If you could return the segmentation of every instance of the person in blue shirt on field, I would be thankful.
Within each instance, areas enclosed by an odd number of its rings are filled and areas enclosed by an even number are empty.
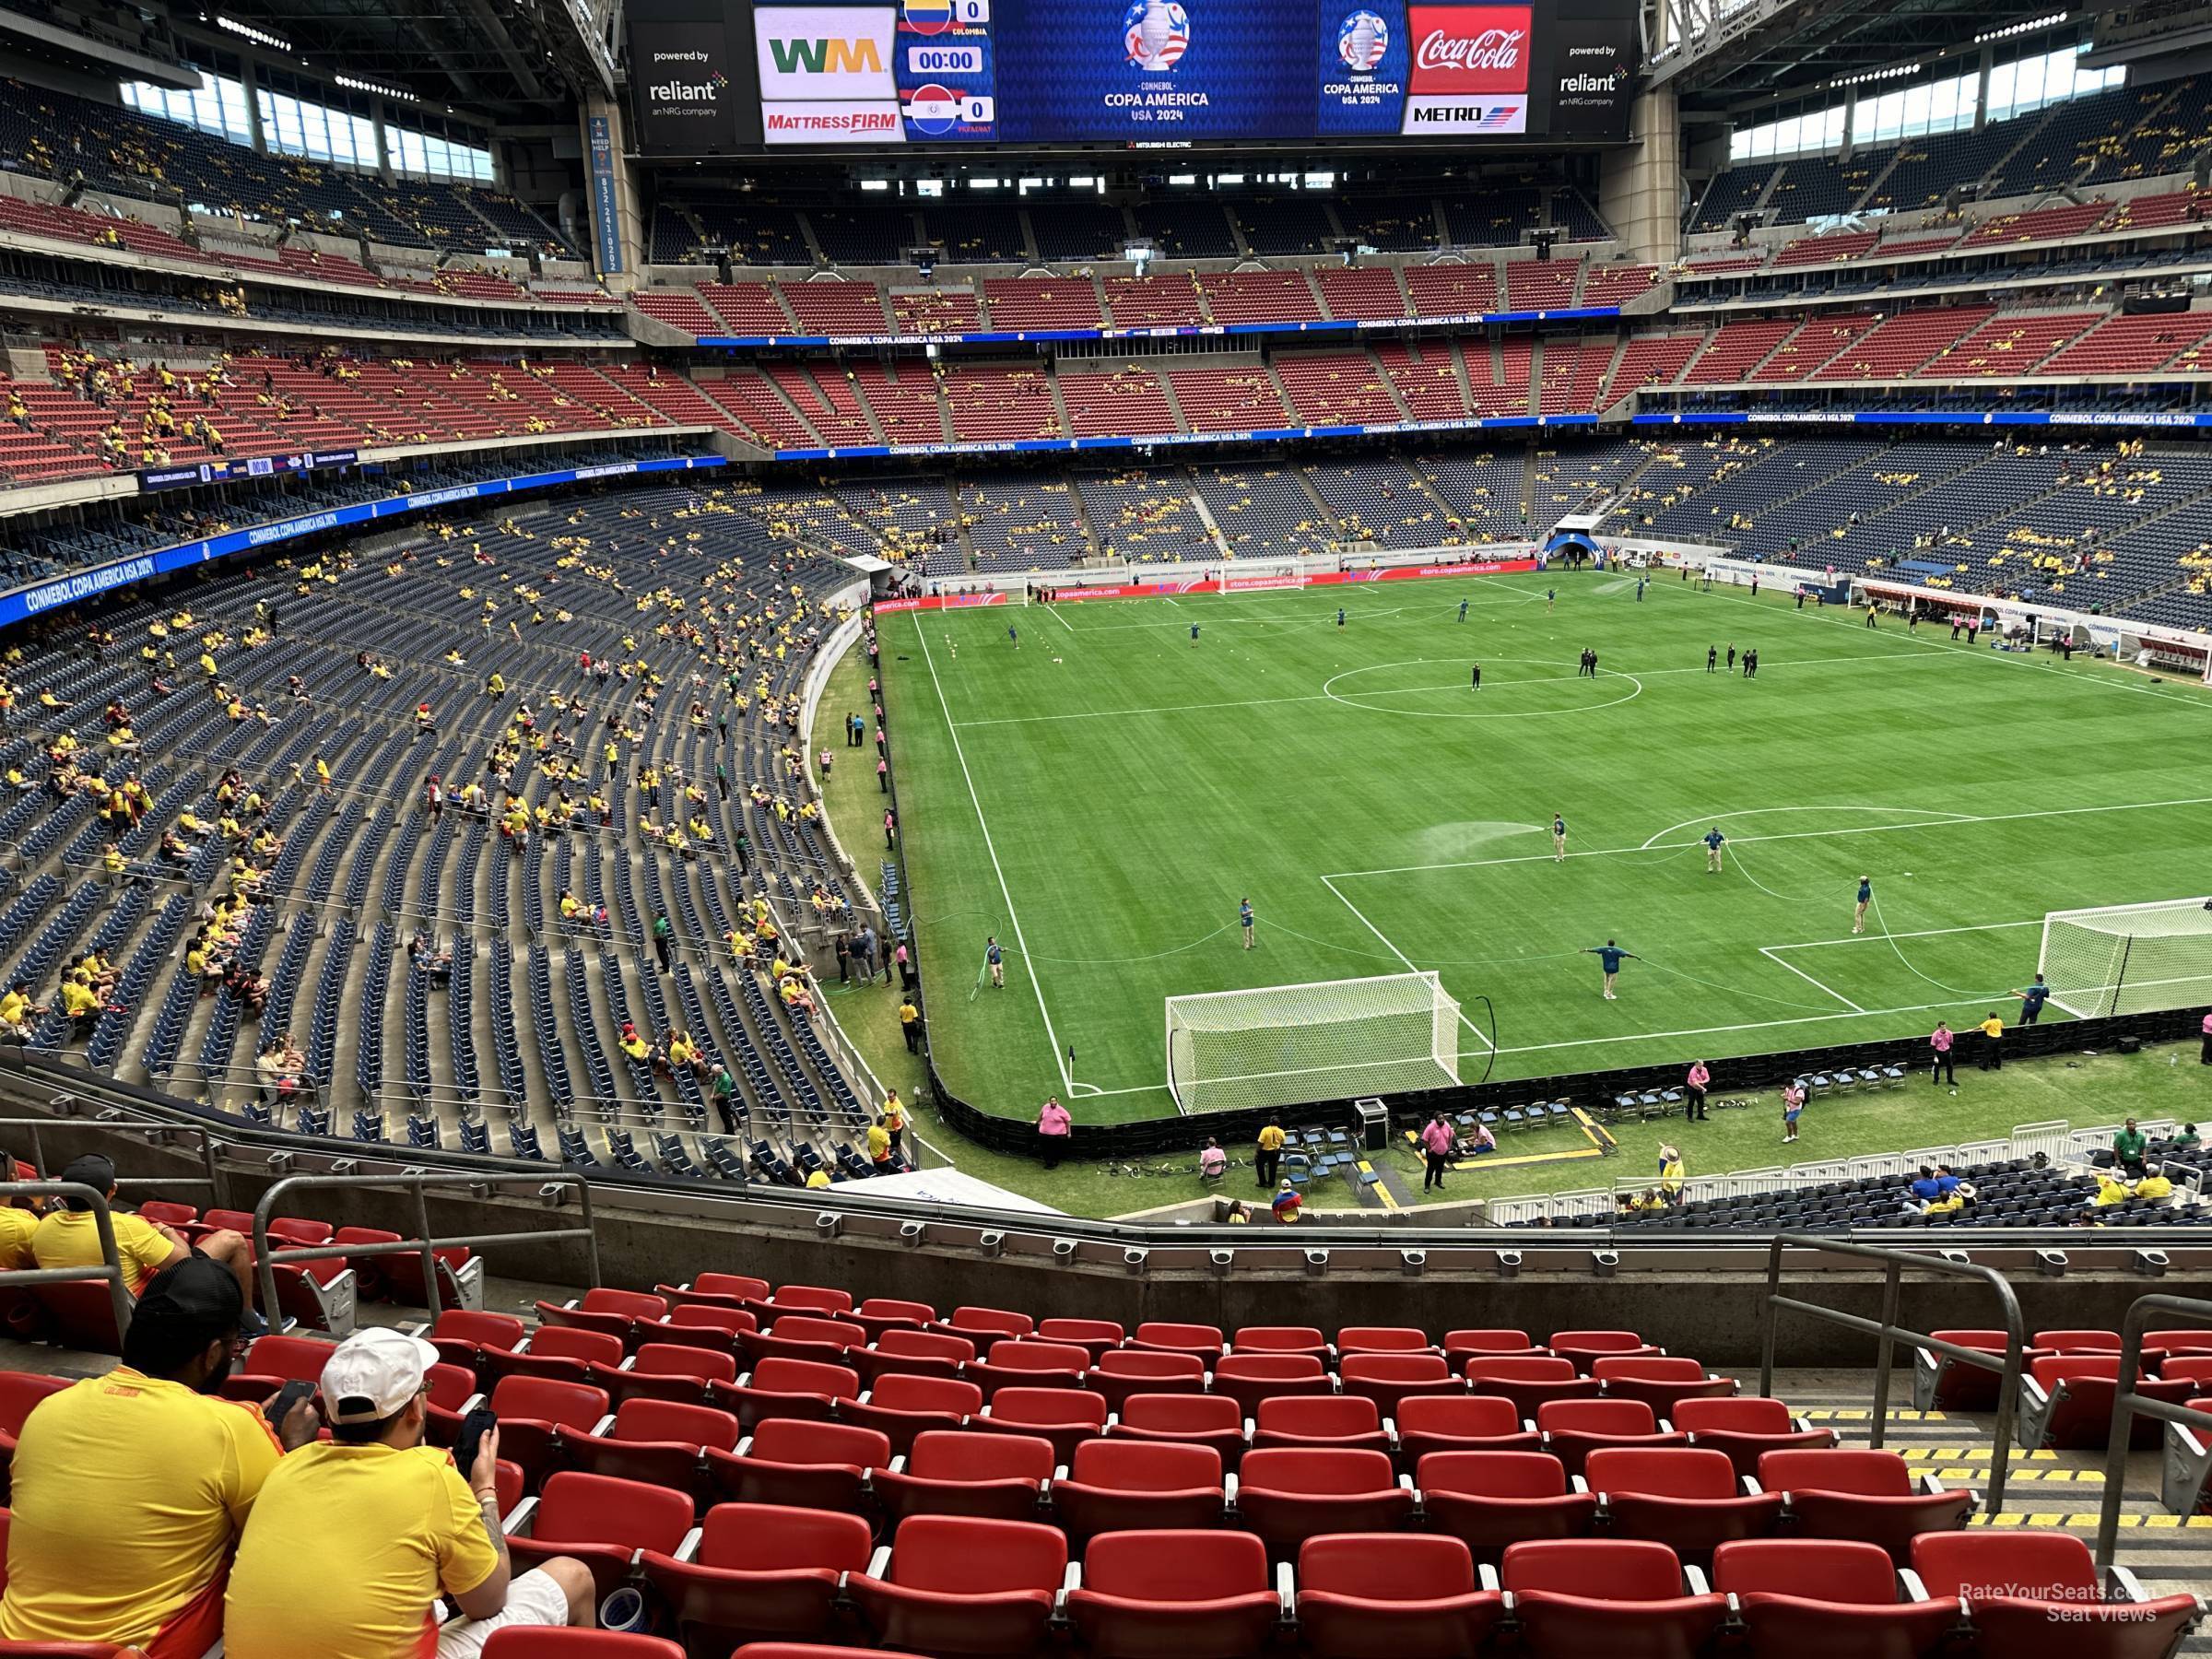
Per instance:
[[[1198,645],[1200,634],[1200,625],[1196,622],[1193,622],[1190,627],[1190,638],[1192,646],[1194,650]]]
[[[1547,612],[1556,607],[1556,590],[1547,588],[1546,596],[1547,608]]]
[[[2050,990],[2042,974],[2039,972],[2025,990],[2016,989],[2010,994],[2023,1002],[2021,1021],[2022,1025],[2035,1025],[2038,1021],[2041,1011],[2050,995]]]
[[[1554,842],[1555,863],[1563,863],[1566,856],[1567,827],[1562,816],[1555,812],[1555,817],[1551,826],[1551,835]]]
[[[1458,617],[1458,621],[1462,623],[1465,622],[1469,606],[1468,600],[1463,597],[1459,605]]]
[[[1618,947],[1617,941],[1609,938],[1603,947],[1585,947],[1581,954],[1595,954],[1600,957],[1603,974],[1603,997],[1607,1000],[1616,1000],[1615,984],[1621,962],[1625,959],[1641,959],[1641,958]]]
[[[1723,869],[1723,851],[1726,838],[1715,825],[1702,840],[1707,849],[1708,873],[1720,873]]]
[[[1241,900],[1239,918],[1243,938],[1243,947],[1248,950],[1254,947],[1254,912],[1248,897]]]
[[[1009,625],[1008,630],[1009,638],[1013,644],[1014,649],[1018,650],[1018,636],[1017,628],[1013,625]]]
[[[1346,626],[1346,612],[1343,606],[1338,606],[1335,618],[1336,625],[1340,629]]]
[[[1860,878],[1857,890],[1854,913],[1854,920],[1852,931],[1853,935],[1863,934],[1865,917],[1872,897],[1870,877],[1863,875]]]

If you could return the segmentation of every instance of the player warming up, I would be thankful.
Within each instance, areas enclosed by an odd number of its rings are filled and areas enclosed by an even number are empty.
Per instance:
[[[995,988],[1005,988],[1003,950],[994,936],[991,935],[986,938],[985,959],[991,983]]]
[[[1346,610],[1340,606],[1335,612],[1335,624],[1341,630],[1346,625]]]
[[[1248,950],[1254,947],[1254,912],[1248,897],[1241,900],[1239,920],[1242,934],[1243,948]]]
[[[1634,954],[1621,949],[1614,939],[1608,939],[1606,945],[1600,947],[1584,947],[1581,954],[1595,954],[1600,957],[1603,974],[1603,997],[1606,1000],[1617,1000],[1615,987],[1621,962],[1625,959],[1642,959]]]
[[[1463,598],[1460,602],[1458,609],[1458,621],[1463,624],[1466,619],[1469,605],[1468,599]]]
[[[1009,638],[1012,642],[1014,649],[1018,650],[1018,636],[1017,628],[1010,624],[1008,629]]]
[[[1551,827],[1551,835],[1554,842],[1555,863],[1563,863],[1566,857],[1567,828],[1562,816],[1556,813]]]
[[[1472,689],[1479,691],[1481,684],[1482,673],[1479,664],[1472,665],[1471,673],[1471,682]]]
[[[1723,869],[1723,850],[1727,839],[1715,825],[1702,840],[1707,851],[1707,873],[1720,873]]]
[[[1192,646],[1194,650],[1198,646],[1200,635],[1200,625],[1194,621],[1190,628],[1190,639]]]
[[[1863,875],[1859,881],[1856,896],[1853,935],[1864,934],[1865,917],[1872,897],[1870,877]]]

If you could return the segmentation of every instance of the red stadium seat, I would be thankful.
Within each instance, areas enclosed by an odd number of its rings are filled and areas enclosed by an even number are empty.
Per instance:
[[[889,1329],[921,1331],[937,1319],[936,1310],[927,1303],[888,1298],[867,1298],[842,1318],[865,1328],[871,1342],[877,1340]]]
[[[1210,1391],[1235,1400],[1242,1412],[1249,1417],[1263,1398],[1284,1395],[1333,1394],[1337,1389],[1334,1379],[1325,1372],[1321,1359],[1312,1354],[1263,1352],[1250,1355],[1230,1352],[1214,1366]]]
[[[155,1200],[147,1200],[136,1205],[136,1212],[143,1219],[182,1230],[198,1223],[199,1212],[194,1206],[181,1203]],[[246,1235],[251,1236],[250,1218]]]
[[[858,1516],[802,1509],[728,1503],[716,1505],[704,1517],[696,1551],[688,1562],[650,1550],[641,1559],[642,1574],[693,1651],[723,1654],[736,1643],[761,1638],[816,1638],[830,1630],[841,1575],[865,1571],[871,1553],[870,1525]]]
[[[1053,1481],[1053,1500],[1059,1522],[1073,1541],[1082,1542],[1103,1533],[1129,1530],[1205,1528],[1222,1524],[1226,1500],[1221,1459],[1212,1448],[1201,1445],[1158,1443],[1118,1439],[1093,1439],[1077,1445],[1067,1475]]]
[[[688,1493],[567,1469],[549,1475],[538,1498],[510,1520],[509,1550],[518,1573],[559,1555],[582,1560],[592,1571],[598,1598],[603,1598],[625,1580],[639,1549],[673,1553],[689,1533],[695,1512]],[[511,1529],[518,1524],[529,1529],[519,1536]]]
[[[1299,1553],[1296,1606],[1302,1647],[1319,1659],[1370,1659],[1381,1653],[1394,1659],[1470,1659],[1482,1650],[1503,1616],[1501,1594],[1478,1588],[1472,1555],[1463,1542],[1449,1536],[1332,1535],[1308,1540]]]
[[[518,1627],[493,1632],[482,1651],[484,1659],[685,1659],[683,1648],[674,1642],[650,1635],[591,1630]]]
[[[1925,1533],[1952,1531],[1965,1526],[1977,1500],[1970,1489],[1944,1490],[1932,1475],[1917,1482],[1904,1457],[1891,1451],[1855,1448],[1822,1450],[1778,1450],[1760,1456],[1756,1476],[1764,1490],[1782,1493],[1796,1529],[1812,1537],[1865,1542],[1881,1547],[1899,1566],[1907,1565],[1914,1539]]]
[[[849,1425],[791,1418],[766,1418],[734,1452],[708,1451],[704,1458],[716,1498],[738,1502],[859,1512],[867,1509],[869,1472],[888,1463],[888,1439],[876,1430]]]
[[[1590,1373],[1603,1384],[1606,1397],[1640,1401],[1649,1406],[1657,1417],[1669,1417],[1679,1401],[1732,1396],[1739,1389],[1735,1379],[1707,1373],[1700,1363],[1688,1358],[1660,1357],[1601,1358],[1593,1361]]]
[[[500,1453],[523,1468],[526,1488],[534,1490],[555,1462],[557,1449],[564,1437],[586,1436],[609,1412],[609,1397],[605,1390],[588,1384],[526,1376],[503,1377],[491,1391],[488,1403],[500,1423]]]
[[[850,1369],[806,1360],[777,1358],[764,1359],[735,1384],[710,1384],[710,1403],[735,1412],[746,1430],[770,1418],[793,1418],[825,1420],[832,1417],[839,1402],[857,1398],[860,1391],[857,1374]]]
[[[1246,1525],[1263,1538],[1278,1557],[1288,1559],[1307,1538],[1332,1532],[1387,1532],[1403,1525],[1416,1506],[1411,1486],[1398,1484],[1390,1458],[1381,1452],[1324,1449],[1254,1450],[1246,1453],[1240,1467],[1237,1509]]]
[[[1244,1326],[1234,1332],[1230,1351],[1239,1355],[1277,1354],[1307,1355],[1324,1361],[1335,1351],[1318,1328],[1299,1326]]]
[[[731,1655],[731,1659],[879,1659],[876,1650],[843,1646],[832,1647],[776,1641],[748,1643]]]
[[[746,1308],[684,1300],[672,1305],[665,1324],[724,1332],[732,1337],[730,1347],[735,1351],[736,1334],[759,1328],[757,1317]]]
[[[640,1327],[640,1348],[657,1344],[675,1344],[737,1359],[740,1328],[723,1321],[751,1318],[740,1310],[726,1310],[679,1303],[672,1308],[667,1320]]]
[[[1653,1408],[1641,1401],[1601,1399],[1549,1401],[1539,1406],[1535,1422],[1543,1438],[1543,1449],[1559,1459],[1570,1477],[1583,1475],[1588,1453],[1603,1447],[1677,1447],[1687,1444],[1688,1435],[1677,1430],[1661,1430]]]
[[[1423,1455],[1437,1452],[1539,1450],[1540,1436],[1524,1424],[1510,1401],[1493,1394],[1412,1395],[1400,1402],[1393,1418],[1398,1439],[1397,1453],[1401,1469],[1410,1474]]]
[[[2132,1599],[2107,1600],[2086,1542],[2066,1533],[2005,1530],[1926,1533],[1912,1540],[1912,1569],[1931,1598],[1965,1597],[1982,1653],[2011,1659],[2166,1659],[2204,1610],[2198,1598],[2184,1594],[2136,1600],[2131,1579],[2119,1583]]]
[[[251,1345],[236,1371],[224,1381],[219,1391],[224,1398],[246,1402],[261,1402],[274,1396],[285,1382],[297,1380],[319,1384],[322,1370],[335,1350],[332,1343],[313,1338],[273,1334],[262,1337]]]
[[[31,1410],[46,1397],[75,1385],[73,1379],[13,1371],[0,1371],[0,1493],[5,1491],[6,1476],[24,1424]]]
[[[622,1337],[610,1332],[553,1325],[539,1327],[521,1348],[508,1351],[488,1350],[484,1357],[491,1381],[520,1375],[575,1382],[594,1382],[596,1372],[617,1369],[627,1353]]]
[[[753,1277],[702,1271],[687,1284],[680,1286],[655,1285],[655,1292],[673,1304],[688,1303],[735,1308],[748,1300],[764,1300],[771,1294],[771,1288],[767,1281]]]
[[[606,1385],[615,1401],[643,1397],[701,1405],[707,1402],[709,1383],[733,1383],[737,1374],[736,1359],[729,1354],[689,1345],[649,1341],[641,1343],[623,1368],[595,1374],[594,1380]]]
[[[1524,1645],[1534,1659],[1679,1659],[1709,1645],[1726,1613],[1726,1598],[1719,1594],[1685,1594],[1679,1562],[1663,1544],[1631,1539],[1575,1539],[1517,1543],[1505,1552],[1500,1571]]]
[[[1147,1394],[1130,1395],[1107,1434],[1111,1438],[1206,1445],[1215,1451],[1226,1469],[1234,1470],[1248,1446],[1243,1413],[1235,1401],[1217,1395]]]
[[[883,1333],[870,1348],[847,1350],[842,1362],[852,1366],[872,1384],[877,1378],[895,1373],[954,1378],[959,1376],[962,1367],[977,1359],[977,1346],[971,1338],[945,1335],[935,1330],[914,1330],[897,1326]]]
[[[1204,1393],[1206,1383],[1206,1365],[1196,1355],[1115,1347],[1097,1357],[1084,1384],[1107,1399],[1110,1408],[1118,1411],[1129,1396],[1141,1393]]]
[[[1461,1395],[1468,1392],[1466,1381],[1453,1372],[1441,1356],[1432,1352],[1342,1352],[1337,1369],[1343,1393],[1372,1399],[1384,1415],[1393,1415],[1403,1399],[1422,1395]]]
[[[2000,1373],[1924,1347],[1914,1348],[1913,1404],[1918,1410],[1984,1410],[1994,1407],[1999,1393]],[[1993,1330],[1946,1329],[1931,1333],[1931,1336],[1956,1346],[1992,1354],[2001,1359],[2007,1345],[2007,1333]]]
[[[478,1310],[449,1309],[441,1312],[427,1335],[447,1363],[460,1365],[488,1380],[486,1359],[488,1353],[511,1353],[521,1346],[528,1329],[519,1316]]]
[[[1220,1359],[1226,1350],[1225,1335],[1218,1327],[1205,1324],[1148,1322],[1138,1324],[1129,1345],[1139,1349],[1196,1356],[1208,1369]]]
[[[708,1448],[725,1453],[734,1451],[741,1432],[735,1418],[730,1413],[700,1406],[647,1398],[630,1398],[619,1404],[603,1433],[563,1437],[558,1453],[563,1466],[596,1475],[658,1485],[688,1493],[696,1504],[705,1502],[710,1489],[701,1453]]]
[[[1654,1450],[1609,1448],[1590,1453],[1583,1478],[1600,1497],[1601,1510],[1618,1535],[1665,1543],[1685,1559],[1704,1560],[1719,1543],[1771,1534],[1783,1506],[1781,1493],[1745,1494],[1728,1457],[1718,1452],[1685,1448]]]
[[[2041,1354],[2033,1360],[2022,1382],[2018,1418],[2018,1443],[2024,1448],[2102,1448],[2108,1445],[2118,1386],[2119,1357],[2112,1353]],[[2136,1391],[2147,1398],[2181,1405],[2196,1391],[2196,1384],[2184,1378],[2139,1377]],[[2137,1414],[2131,1426],[2132,1449],[2156,1448],[2163,1435],[2159,1419]]]
[[[1335,1446],[1386,1452],[1392,1449],[1374,1400],[1359,1394],[1283,1397],[1261,1401],[1255,1417],[1253,1447],[1300,1446]]]
[[[785,1313],[775,1317],[768,1330],[739,1333],[739,1347],[754,1362],[771,1356],[836,1364],[847,1364],[846,1351],[868,1346],[868,1333],[858,1323],[812,1314]]]
[[[1518,1417],[1533,1419],[1541,1405],[1554,1400],[1598,1397],[1601,1386],[1596,1380],[1578,1373],[1571,1359],[1548,1356],[1500,1356],[1469,1359],[1463,1371],[1475,1394],[1495,1394],[1511,1402]]]
[[[850,1312],[855,1300],[850,1291],[835,1288],[797,1285],[785,1285],[776,1288],[771,1298],[761,1305],[767,1309],[766,1319],[771,1320],[787,1313],[819,1314],[835,1317]]]
[[[666,1300],[655,1294],[597,1287],[588,1289],[582,1298],[567,1305],[540,1300],[535,1306],[541,1324],[598,1331],[618,1336],[628,1346],[633,1346],[635,1327],[641,1323],[655,1323],[667,1316]]]
[[[2035,1331],[2029,1340],[2029,1347],[2036,1352],[2071,1355],[2088,1354],[2120,1354],[2122,1345],[2119,1333],[2110,1330],[2088,1329],[2049,1329]]]
[[[1790,1539],[1724,1543],[1713,1555],[1713,1589],[1736,1599],[1752,1659],[1921,1659],[1948,1645],[1964,1623],[1957,1597],[1900,1604],[1894,1567],[1888,1554],[1875,1546],[1854,1542]]]
[[[1167,1530],[1112,1532],[1093,1539],[1084,1558],[1081,1583],[1067,1594],[1067,1612],[1084,1651],[1095,1659],[1257,1659],[1287,1615],[1282,1596],[1269,1587],[1267,1554],[1258,1539],[1244,1533]]]
[[[1430,1529],[1460,1538],[1480,1560],[1496,1561],[1509,1546],[1524,1541],[1584,1536],[1594,1528],[1597,1505],[1595,1495],[1575,1487],[1556,1457],[1538,1452],[1448,1452],[1425,1454],[1414,1473]]]
[[[1830,1429],[1815,1429],[1792,1416],[1784,1402],[1758,1395],[1723,1398],[1691,1398],[1678,1402],[1668,1417],[1673,1427],[1688,1432],[1690,1445],[1726,1452],[1740,1477],[1758,1474],[1759,1457],[1771,1451],[1834,1447],[1836,1434]]]
[[[1082,1389],[1089,1362],[1088,1350],[1081,1347],[1014,1338],[996,1342],[985,1357],[964,1365],[961,1375],[982,1389],[987,1400],[1004,1387]]]
[[[1456,1372],[1463,1374],[1466,1361],[1475,1358],[1505,1355],[1539,1355],[1545,1350],[1532,1343],[1526,1332],[1513,1329],[1471,1328],[1450,1331],[1446,1335],[1443,1347],[1447,1362]]]
[[[1026,1659],[1042,1638],[1067,1567],[1065,1538],[1057,1529],[1037,1524],[950,1516],[917,1516],[901,1523],[883,1565],[847,1579],[847,1592],[877,1638],[889,1647],[970,1659]]]
[[[990,1399],[983,1413],[970,1419],[969,1430],[983,1432],[1038,1436],[1052,1442],[1058,1464],[1069,1461],[1077,1443],[1103,1433],[1109,1414],[1103,1398],[1088,1392],[1059,1388],[1005,1387]]]
[[[1407,1327],[1371,1326],[1346,1326],[1338,1331],[1335,1346],[1340,1358],[1359,1354],[1416,1355],[1436,1353],[1436,1348],[1422,1330]]]
[[[1094,1364],[1104,1353],[1120,1348],[1126,1340],[1126,1334],[1120,1323],[1100,1319],[1056,1317],[1040,1321],[1033,1334],[1039,1341],[1085,1347]]]
[[[1011,1311],[969,1306],[957,1307],[948,1319],[933,1328],[946,1334],[965,1337],[975,1342],[979,1349],[987,1349],[993,1342],[1007,1337],[1026,1337],[1035,1330],[1035,1321],[1028,1314]]]
[[[1041,1437],[939,1430],[920,1433],[900,1468],[877,1467],[871,1477],[872,1492],[884,1515],[893,1524],[915,1514],[946,1514],[1011,1520],[1035,1520],[1041,1493],[1056,1466],[1053,1443]]]
[[[862,1399],[839,1403],[838,1420],[877,1430],[888,1437],[893,1455],[906,1455],[917,1435],[928,1430],[957,1430],[982,1407],[982,1391],[973,1384],[956,1378],[892,1373],[882,1377]]]
[[[1552,1355],[1570,1360],[1583,1375],[1589,1375],[1595,1360],[1600,1357],[1639,1358],[1658,1357],[1664,1351],[1646,1343],[1633,1332],[1605,1330],[1577,1330],[1554,1333],[1546,1347]]]

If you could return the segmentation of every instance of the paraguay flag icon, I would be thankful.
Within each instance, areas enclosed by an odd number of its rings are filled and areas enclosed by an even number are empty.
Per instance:
[[[953,21],[952,0],[901,0],[901,14],[908,26],[916,32],[926,35],[938,33],[950,27]]]
[[[959,95],[941,85],[928,82],[906,93],[906,116],[916,131],[926,136],[941,136],[951,130],[959,117],[961,106]]]

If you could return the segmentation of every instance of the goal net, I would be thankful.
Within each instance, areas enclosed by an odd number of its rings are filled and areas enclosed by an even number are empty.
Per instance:
[[[2052,988],[2051,1001],[2078,1018],[2167,1010],[2212,1002],[2212,900],[2197,899],[2048,912],[2045,919],[2038,968]]]
[[[1293,1105],[1380,1092],[1417,1090],[1458,1084],[1457,1030],[1461,1010],[1431,971],[1171,997],[1165,1002],[1168,1084],[1181,1112],[1193,1113]]]

